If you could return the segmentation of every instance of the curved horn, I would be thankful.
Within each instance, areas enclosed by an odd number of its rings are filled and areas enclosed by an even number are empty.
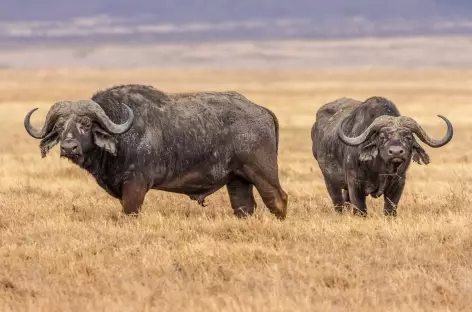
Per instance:
[[[32,109],[25,117],[24,124],[26,130],[33,138],[42,139],[49,133],[52,123],[54,122],[58,115],[66,115],[71,113],[86,114],[98,121],[104,128],[107,132],[114,134],[121,134],[129,130],[134,120],[134,114],[131,108],[124,104],[121,104],[128,110],[128,118],[126,122],[122,124],[116,124],[108,117],[100,105],[99,104],[91,100],[84,101],[72,102],[68,101],[58,102],[52,106],[47,115],[46,120],[43,126],[40,130],[33,127],[30,122],[30,116],[38,109],[36,108]]]
[[[447,126],[447,132],[445,136],[441,139],[437,140],[429,137],[424,130],[417,122],[417,121],[409,117],[402,116],[400,120],[401,126],[409,128],[421,141],[433,148],[438,148],[443,146],[450,142],[453,136],[453,127],[451,122],[445,117],[441,115],[436,115],[440,118],[444,120]]]
[[[375,119],[363,133],[356,137],[348,137],[343,133],[344,124],[347,118],[342,121],[341,126],[337,129],[337,133],[340,140],[345,144],[351,146],[356,146],[361,144],[366,141],[369,136],[374,132],[378,131],[381,128],[393,123],[396,117],[393,116],[380,116]]]
[[[39,130],[33,127],[30,122],[30,119],[31,115],[39,108],[35,108],[33,109],[27,113],[26,117],[25,115],[24,124],[25,128],[29,135],[37,139],[43,139],[46,135],[46,130],[45,132],[46,125],[43,126],[42,129]]]
[[[117,124],[112,121],[106,114],[102,108],[99,104],[91,100],[87,101],[89,105],[89,109],[94,116],[97,121],[105,128],[105,130],[113,134],[122,134],[129,130],[133,123],[134,119],[134,114],[131,108],[125,104],[121,103],[128,111],[128,118],[126,122],[122,124]]]
[[[49,132],[51,128],[52,123],[57,117],[59,111],[63,111],[68,109],[68,103],[64,102],[58,102],[52,106],[48,113],[46,117],[45,123],[41,129],[37,129],[32,126],[30,122],[30,116],[39,108],[35,108],[28,112],[24,120],[24,125],[27,132],[33,137],[37,139],[43,139]]]

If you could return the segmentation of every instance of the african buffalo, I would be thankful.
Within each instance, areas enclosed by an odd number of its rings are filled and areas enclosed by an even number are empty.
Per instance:
[[[419,164],[429,164],[429,156],[413,137],[413,133],[423,142],[431,147],[438,148],[448,143],[453,138],[453,127],[449,120],[438,114],[447,124],[447,133],[443,139],[437,140],[431,139],[414,119],[401,115],[396,106],[390,100],[380,97],[371,97],[362,103],[348,98],[342,98],[321,107],[318,111],[311,132],[313,154],[318,163],[323,175],[328,192],[337,211],[342,212],[345,203],[352,203],[356,214],[367,215],[366,198],[369,194],[375,198],[384,195],[384,215],[396,216],[396,209],[405,185],[406,172],[412,159]]]
[[[98,92],[89,100],[56,102],[50,109],[42,129],[35,129],[30,123],[30,117],[36,108],[27,113],[24,122],[26,130],[33,138],[42,139],[39,146],[43,158],[54,145],[60,143],[60,154],[86,170],[94,176],[98,184],[112,196],[120,200],[125,214],[137,214],[149,189],[154,189],[185,194],[203,206],[206,197],[226,185],[234,214],[240,218],[254,213],[256,205],[253,195],[253,185],[258,190],[265,204],[278,219],[285,219],[288,197],[279,184],[277,159],[279,127],[276,116],[269,110],[253,103],[239,93],[232,92],[165,93],[145,85],[121,85]]]

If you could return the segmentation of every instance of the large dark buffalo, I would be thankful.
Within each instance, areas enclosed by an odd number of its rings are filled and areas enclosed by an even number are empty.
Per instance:
[[[138,85],[122,85],[96,93],[91,100],[57,102],[50,108],[42,129],[36,129],[29,122],[34,109],[27,114],[24,122],[27,132],[33,137],[41,140],[40,147],[43,158],[54,145],[60,143],[60,155],[69,159],[93,175],[101,187],[114,197],[120,199],[125,214],[138,213],[148,190],[155,189],[185,194],[203,206],[205,197],[226,185],[235,216],[242,217],[253,214],[256,205],[253,195],[253,185],[258,190],[265,204],[274,215],[281,219],[286,217],[287,196],[279,184],[277,159],[278,141],[278,122],[276,116],[266,108],[256,105],[237,92],[165,93],[148,86]]]
[[[453,138],[453,126],[445,117],[437,115],[447,123],[447,133],[443,139],[437,140],[431,139],[414,119],[401,115],[396,106],[390,100],[380,97],[373,97],[368,99],[364,103],[348,98],[342,98],[321,107],[317,112],[316,121],[311,130],[313,156],[318,162],[322,172],[328,192],[337,211],[342,212],[345,203],[352,203],[354,207],[354,212],[363,215],[367,214],[366,198],[369,194],[375,198],[384,195],[384,211],[386,215],[395,216],[397,206],[403,191],[405,183],[406,173],[412,159],[418,163],[429,164],[429,156],[413,137],[413,133],[423,142],[431,147],[438,148],[448,143]]]

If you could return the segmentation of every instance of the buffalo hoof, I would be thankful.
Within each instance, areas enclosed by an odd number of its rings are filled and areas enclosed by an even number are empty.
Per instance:
[[[345,208],[344,205],[338,205],[334,206],[334,208],[335,212],[339,214],[343,214]]]
[[[205,198],[201,196],[200,196],[197,202],[197,203],[203,207],[204,207],[208,206],[205,204]]]
[[[366,216],[367,218],[367,211],[362,210],[356,207],[353,207],[353,214],[356,216],[365,218]]]
[[[137,218],[139,216],[139,212],[129,212],[131,213],[124,212],[124,214],[126,217]]]
[[[245,219],[251,216],[252,214],[245,210],[246,209],[241,207],[234,210],[234,214],[237,218],[241,219]]]

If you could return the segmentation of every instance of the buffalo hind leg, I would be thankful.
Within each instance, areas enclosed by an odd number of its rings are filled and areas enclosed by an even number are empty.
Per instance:
[[[254,185],[259,193],[264,203],[268,208],[272,214],[274,214],[277,218],[282,220],[286,218],[288,198],[288,196],[281,187],[278,177],[278,172],[276,163],[271,165],[270,161],[266,161],[264,168],[247,165],[244,167],[244,171],[248,178]]]
[[[146,184],[140,182],[132,181],[128,181],[123,183],[122,197],[121,201],[124,213],[128,215],[137,215],[140,211],[142,205],[146,194],[148,190]]]
[[[239,218],[244,218],[249,216],[253,214],[257,206],[253,194],[253,185],[249,182],[241,178],[236,177],[231,180],[227,183],[227,188],[230,200],[231,205],[235,215]]]

